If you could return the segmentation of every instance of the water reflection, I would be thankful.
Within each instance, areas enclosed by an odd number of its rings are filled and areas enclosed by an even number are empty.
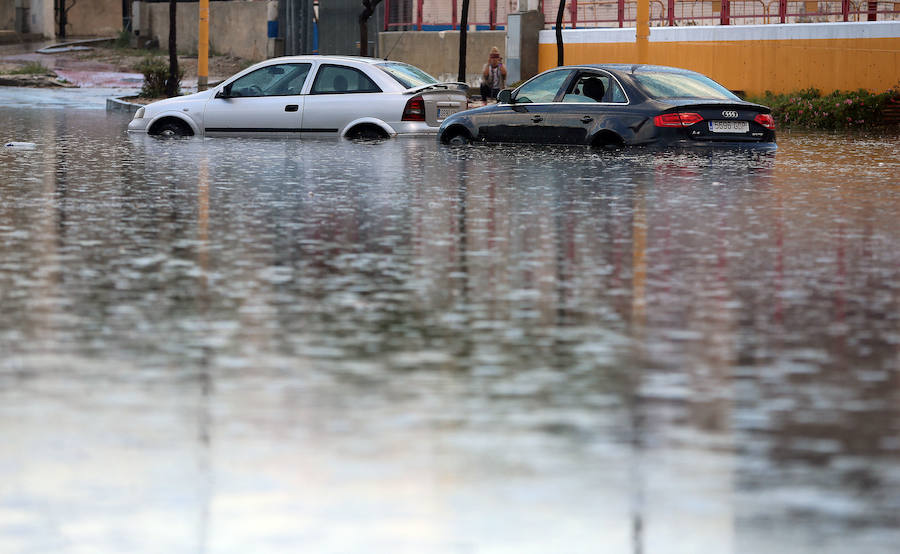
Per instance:
[[[886,552],[898,541],[898,251],[895,142],[874,137],[784,136],[777,156],[629,152],[612,155],[581,150],[512,147],[448,149],[422,139],[369,144],[221,139],[164,141],[123,135],[123,118],[100,114],[0,110],[0,120],[19,138],[39,143],[35,151],[0,154],[0,299],[5,317],[0,322],[0,426],[10,445],[0,467],[0,551],[279,552],[301,549],[317,552],[761,552]]]

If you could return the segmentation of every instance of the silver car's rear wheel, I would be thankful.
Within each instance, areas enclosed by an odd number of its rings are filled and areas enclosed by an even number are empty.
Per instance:
[[[350,140],[371,141],[380,140],[388,138],[387,133],[382,129],[374,125],[361,125],[350,130],[345,136]]]

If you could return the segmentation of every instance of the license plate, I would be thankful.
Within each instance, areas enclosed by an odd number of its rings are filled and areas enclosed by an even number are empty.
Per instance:
[[[457,111],[453,108],[437,108],[437,119],[444,119]]]
[[[749,122],[745,121],[709,121],[709,130],[714,133],[749,133]]]

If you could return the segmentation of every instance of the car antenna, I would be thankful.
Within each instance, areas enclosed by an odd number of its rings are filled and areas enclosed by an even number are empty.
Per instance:
[[[385,56],[384,59],[385,61],[389,61],[389,57],[390,55],[402,39],[405,34],[406,34],[408,30],[404,30],[398,38],[398,39]]]

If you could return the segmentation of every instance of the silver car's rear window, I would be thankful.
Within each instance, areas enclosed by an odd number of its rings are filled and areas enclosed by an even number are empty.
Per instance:
[[[687,98],[733,100],[739,100],[738,97],[714,81],[700,74],[656,71],[637,71],[632,76],[651,97],[659,99],[664,98]]]
[[[438,83],[438,80],[416,67],[408,64],[396,62],[388,62],[375,65],[383,71],[392,77],[406,88],[411,88]]]

